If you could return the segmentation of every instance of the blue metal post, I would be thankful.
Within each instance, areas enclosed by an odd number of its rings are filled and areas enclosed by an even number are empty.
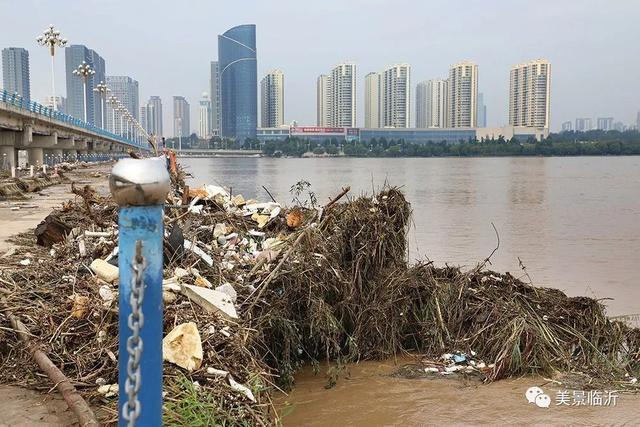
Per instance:
[[[129,425],[123,416],[123,408],[130,402],[125,385],[129,376],[128,365],[130,356],[127,341],[132,334],[130,319],[132,311],[131,299],[132,286],[135,282],[134,265],[137,253],[136,246],[141,243],[141,253],[144,260],[142,310],[142,325],[140,336],[142,343],[142,352],[140,360],[140,388],[136,398],[140,405],[140,413],[134,425],[145,426],[160,426],[162,422],[162,339],[163,327],[162,305],[163,227],[164,201],[169,188],[169,177],[161,159],[154,158],[141,160],[129,159],[121,159],[114,166],[110,180],[111,191],[120,207],[119,212],[119,340],[119,426]]]

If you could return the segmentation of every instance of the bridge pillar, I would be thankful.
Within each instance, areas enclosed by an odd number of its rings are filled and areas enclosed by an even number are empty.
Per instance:
[[[28,161],[29,165],[32,165],[38,167],[38,166],[42,166],[44,163],[44,150],[41,148],[29,148],[27,149],[28,157]]]
[[[25,146],[30,146],[33,142],[34,138],[33,137],[33,127],[30,125],[26,125],[23,127],[21,145],[27,147]]]
[[[11,169],[11,167],[16,167],[18,164],[18,150],[13,146],[0,146],[0,167],[3,169]]]

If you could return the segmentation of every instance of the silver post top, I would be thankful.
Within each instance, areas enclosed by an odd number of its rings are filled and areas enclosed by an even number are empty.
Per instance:
[[[145,206],[163,204],[170,189],[170,180],[166,164],[166,159],[163,157],[153,157],[155,158],[139,159],[127,158],[119,160],[113,167],[109,181],[111,193],[117,204],[122,207],[127,206]]]

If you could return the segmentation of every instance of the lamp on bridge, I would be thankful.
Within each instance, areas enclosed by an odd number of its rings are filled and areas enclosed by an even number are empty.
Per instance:
[[[112,121],[111,132],[116,135],[116,128],[115,130],[116,124],[115,126],[116,121],[115,116],[116,111],[119,105],[119,102],[117,98],[113,95],[108,98],[107,102],[111,105],[112,113]]]
[[[52,93],[52,99],[53,109],[55,112],[57,103],[56,101],[55,88],[54,65],[55,47],[64,47],[67,43],[67,39],[60,37],[60,31],[56,30],[51,24],[49,28],[44,31],[44,33],[36,38],[37,43],[43,46],[49,47],[51,59]]]
[[[102,123],[102,128],[106,130],[106,101],[108,93],[112,90],[102,81],[92,90],[99,95],[100,99],[100,111]]]
[[[84,97],[84,121],[87,122],[88,118],[88,113],[87,90],[87,81],[89,77],[95,74],[95,70],[92,69],[90,65],[83,61],[74,71],[73,69],[73,74],[82,78],[83,79]]]

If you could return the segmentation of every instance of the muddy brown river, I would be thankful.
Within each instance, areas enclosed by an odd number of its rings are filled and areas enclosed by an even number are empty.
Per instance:
[[[411,259],[427,256],[438,264],[446,263],[471,266],[488,255],[497,243],[491,223],[495,224],[500,236],[500,248],[493,257],[491,268],[522,275],[518,259],[522,260],[535,284],[558,288],[569,294],[604,298],[610,315],[640,314],[640,157],[578,157],[571,158],[302,159],[232,158],[186,159],[182,161],[195,176],[189,184],[215,183],[233,186],[233,192],[268,201],[263,185],[282,203],[291,203],[290,187],[300,180],[309,181],[319,201],[323,202],[339,192],[342,186],[351,185],[351,195],[370,192],[386,183],[402,187],[415,212],[409,236]],[[540,377],[507,380],[487,385],[467,385],[455,380],[402,379],[387,376],[396,369],[392,360],[383,363],[366,362],[350,366],[350,378],[341,378],[335,388],[326,391],[324,374],[314,375],[309,367],[296,376],[296,388],[290,395],[277,397],[286,425],[425,425],[429,424],[602,425],[638,425],[639,396],[620,395],[616,406],[555,405],[557,386]],[[551,398],[550,408],[541,408],[527,402],[524,393],[530,386],[540,386]]]

